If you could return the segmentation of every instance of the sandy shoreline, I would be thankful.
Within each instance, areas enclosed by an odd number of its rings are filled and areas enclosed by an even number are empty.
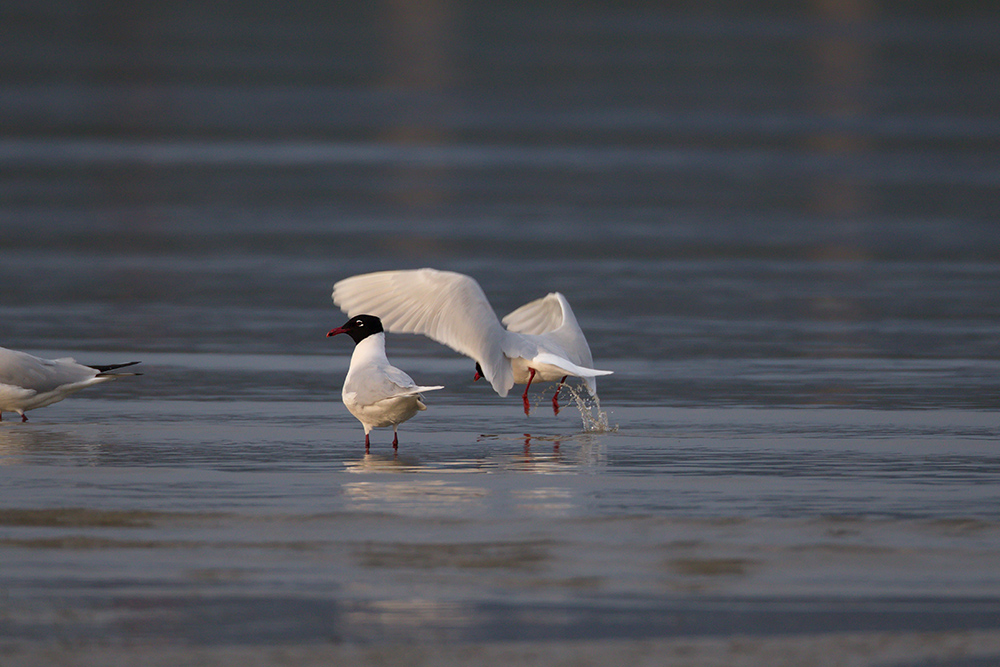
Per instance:
[[[627,640],[564,642],[424,644],[366,646],[352,645],[323,645],[188,647],[152,643],[121,646],[55,645],[32,642],[5,642],[0,645],[0,662],[6,667],[37,666],[109,667],[138,664],[148,667],[195,665],[206,667],[254,667],[258,665],[296,665],[302,667],[337,664],[373,664],[389,666],[526,665],[593,667],[615,664],[634,666],[738,667],[763,666],[773,667],[876,666],[909,665],[930,661],[937,667],[952,664],[1000,664],[1000,631],[926,633],[858,633],[772,637],[691,638],[637,641]]]

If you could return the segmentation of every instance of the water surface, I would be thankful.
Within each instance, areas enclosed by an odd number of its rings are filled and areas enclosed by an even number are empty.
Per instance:
[[[282,15],[189,2],[136,8],[126,17],[100,5],[63,2],[4,8],[0,92],[0,345],[94,364],[142,359],[144,375],[99,387],[0,427],[1,643],[25,665],[55,646],[77,645],[97,663],[132,645],[195,652],[253,647],[495,646],[526,640],[540,650],[604,641],[592,656],[626,641],[654,642],[660,658],[687,641],[745,638],[747,653],[772,666],[792,643],[815,663],[840,656],[906,665],[941,657],[920,632],[956,642],[952,660],[1000,656],[998,348],[1000,275],[996,17],[961,3],[943,11],[857,3],[831,16],[818,7],[621,8],[599,4],[567,11],[425,2],[419,22],[402,7],[324,9],[293,2]],[[568,296],[599,366],[616,372],[599,380],[600,404],[581,414],[568,394],[554,416],[550,387],[533,387],[531,417],[472,378],[473,362],[419,336],[389,335],[389,356],[420,383],[447,386],[427,397],[428,409],[401,427],[398,455],[381,429],[364,456],[362,430],[338,400],[351,342],[323,336],[346,318],[329,302],[332,283],[353,273],[425,265],[475,275],[500,315],[555,289]]]

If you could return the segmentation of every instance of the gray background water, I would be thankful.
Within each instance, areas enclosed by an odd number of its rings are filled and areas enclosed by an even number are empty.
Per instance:
[[[1000,622],[999,300],[1000,16],[979,3],[770,3],[506,4],[435,1],[415,3],[153,3],[5,2],[0,12],[0,345],[94,364],[143,359],[145,376],[99,387],[0,428],[1,639],[8,642],[157,640],[188,644],[615,638],[808,632],[996,629]],[[593,433],[572,407],[553,417],[540,387],[531,417],[471,379],[472,362],[420,337],[389,336],[389,356],[422,383],[447,385],[400,432],[400,458],[392,459],[387,431],[373,432],[373,456],[363,458],[363,432],[338,401],[351,345],[323,334],[345,318],[328,299],[332,282],[355,273],[424,265],[474,274],[500,314],[555,289],[569,297],[600,366],[617,372],[598,383],[610,430]]]

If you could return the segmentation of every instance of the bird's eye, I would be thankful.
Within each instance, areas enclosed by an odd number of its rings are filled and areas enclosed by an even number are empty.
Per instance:
[[[364,322],[361,320],[356,320],[355,323],[358,326],[364,326]]]

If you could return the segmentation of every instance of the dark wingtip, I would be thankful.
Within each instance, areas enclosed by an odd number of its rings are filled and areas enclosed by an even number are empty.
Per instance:
[[[105,365],[89,365],[88,367],[96,370],[100,373],[106,373],[113,370],[126,367],[135,365],[142,362],[139,361],[126,362],[128,363]]]

